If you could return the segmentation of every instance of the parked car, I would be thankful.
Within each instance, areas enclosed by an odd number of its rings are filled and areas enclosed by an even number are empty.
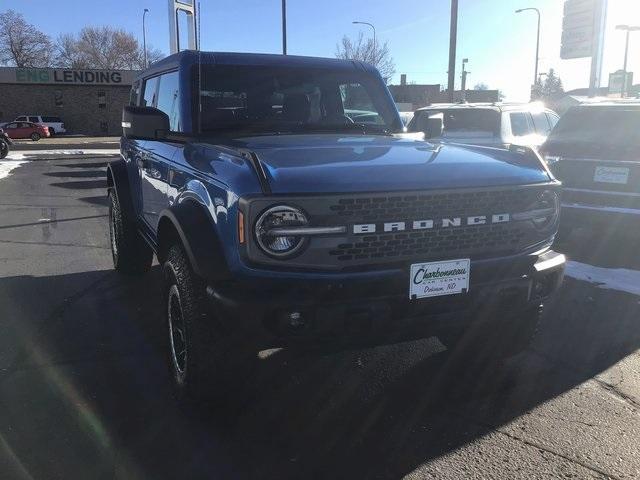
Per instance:
[[[568,233],[573,227],[603,225],[640,234],[640,101],[618,101],[588,104],[572,107],[560,120],[540,150],[551,170],[563,182],[562,213],[563,233]]]
[[[47,126],[28,122],[19,122],[11,122],[6,124],[2,127],[10,138],[15,139],[27,139],[29,138],[34,141],[38,141],[43,137],[49,137],[50,133]]]
[[[56,116],[24,115],[16,118],[14,121],[21,122],[27,121],[28,122],[44,125],[48,127],[50,135],[54,136],[53,135],[66,133],[65,125],[61,118]]]
[[[384,81],[375,68],[362,62],[293,56],[182,51],[159,61],[141,74],[132,87],[132,104],[123,108],[121,158],[109,164],[107,171],[110,239],[115,270],[129,274],[147,273],[156,254],[164,277],[162,305],[172,377],[179,395],[229,396],[236,381],[246,378],[260,350],[291,345],[389,343],[437,334],[450,348],[460,340],[477,347],[472,361],[516,353],[527,345],[537,326],[542,302],[559,287],[566,259],[551,249],[558,225],[560,183],[554,179],[539,156],[530,149],[498,150],[432,144],[403,134],[404,127]],[[378,124],[360,122],[346,115],[347,108],[376,114]],[[194,81],[200,70],[202,83]]]
[[[537,103],[526,104],[492,103],[465,103],[461,104],[435,104],[417,110],[408,126],[409,132],[424,131],[428,117],[440,114],[443,118],[444,128],[441,136],[431,139],[444,142],[499,147],[507,147],[511,145],[538,147],[542,144],[557,122],[559,117],[556,113]]]

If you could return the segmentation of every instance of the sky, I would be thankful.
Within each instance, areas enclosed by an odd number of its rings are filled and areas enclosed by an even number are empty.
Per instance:
[[[406,73],[409,82],[447,84],[450,5],[449,0],[288,0],[288,54],[333,57],[341,36],[371,35],[370,27],[351,24],[354,20],[370,22],[376,26],[378,43],[387,42],[396,66],[396,74],[390,83],[399,83],[400,73]],[[588,86],[590,59],[563,60],[559,59],[563,6],[564,0],[459,0],[459,11],[456,86],[460,85],[460,61],[468,57],[468,87],[481,82],[504,93],[509,101],[527,101],[534,74],[536,27],[536,15],[532,11],[515,14],[517,8],[538,7],[541,12],[540,72],[553,68],[559,73],[566,90]],[[64,32],[76,32],[86,25],[109,25],[126,29],[142,38],[142,11],[147,7],[147,42],[168,54],[168,0],[57,0],[52,4],[50,0],[0,0],[0,11],[11,7],[23,14],[27,20],[54,38]],[[248,52],[281,53],[281,0],[201,0],[202,50]],[[609,73],[622,68],[624,55],[624,33],[614,29],[617,24],[623,23],[640,25],[640,0],[609,0],[602,85],[607,86]],[[640,32],[631,35],[628,71],[636,71],[635,83],[640,83]]]

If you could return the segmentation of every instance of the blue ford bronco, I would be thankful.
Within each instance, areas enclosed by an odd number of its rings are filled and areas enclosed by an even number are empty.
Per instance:
[[[537,154],[526,148],[503,149],[434,145],[424,139],[442,130],[442,119],[435,116],[426,121],[424,133],[406,134],[391,95],[376,69],[362,62],[292,56],[184,51],[161,60],[142,73],[133,85],[130,104],[124,108],[121,159],[108,165],[110,236],[115,270],[137,275],[149,271],[155,253],[164,276],[163,306],[169,362],[176,388],[181,395],[223,397],[235,380],[245,378],[262,350],[287,346],[381,344],[436,335],[449,347],[458,342],[486,346],[490,339],[501,339],[490,351],[508,356],[525,347],[536,329],[543,301],[560,287],[565,258],[550,249],[558,228],[560,185]]]

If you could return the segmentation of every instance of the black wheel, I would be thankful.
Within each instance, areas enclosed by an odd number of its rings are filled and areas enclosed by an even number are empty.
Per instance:
[[[41,137],[41,135],[39,133],[35,132],[33,132],[30,137],[32,141],[39,141]]]
[[[48,131],[49,129],[50,136],[54,136],[55,135],[55,131],[54,128],[50,127],[48,127]]]
[[[211,313],[207,302],[204,283],[192,270],[181,246],[175,245],[170,248],[163,267],[165,310],[168,330],[168,359],[176,394],[180,400],[188,400],[224,402],[233,399],[233,394],[242,384],[250,374],[257,361],[257,353],[244,344],[241,337],[222,328],[216,317]]]
[[[115,190],[109,191],[109,228],[112,256],[115,270],[121,273],[138,275],[146,272],[150,269],[153,258],[153,251],[140,235],[137,231],[134,223],[126,217],[120,206],[117,194]]]
[[[8,155],[9,151],[9,147],[7,143],[3,141],[0,141],[0,159],[2,159],[6,157]]]
[[[516,312],[504,314],[494,313],[492,318],[479,318],[464,329],[453,329],[442,333],[439,337],[449,350],[455,353],[461,353],[465,356],[472,355],[475,360],[486,361],[498,360],[508,358],[517,354],[528,348],[537,332],[542,309],[540,305],[521,309]]]

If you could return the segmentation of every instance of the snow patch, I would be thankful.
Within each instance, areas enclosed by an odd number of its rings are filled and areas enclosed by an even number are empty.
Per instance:
[[[640,296],[640,271],[620,268],[615,269],[609,268],[598,267],[574,261],[568,261],[566,265],[565,275],[575,279],[585,281],[597,285],[598,288],[621,291]]]
[[[16,160],[12,159],[8,160],[4,159],[5,160],[0,160],[0,179],[8,177],[12,170],[25,163],[29,162],[21,160],[16,159]]]

